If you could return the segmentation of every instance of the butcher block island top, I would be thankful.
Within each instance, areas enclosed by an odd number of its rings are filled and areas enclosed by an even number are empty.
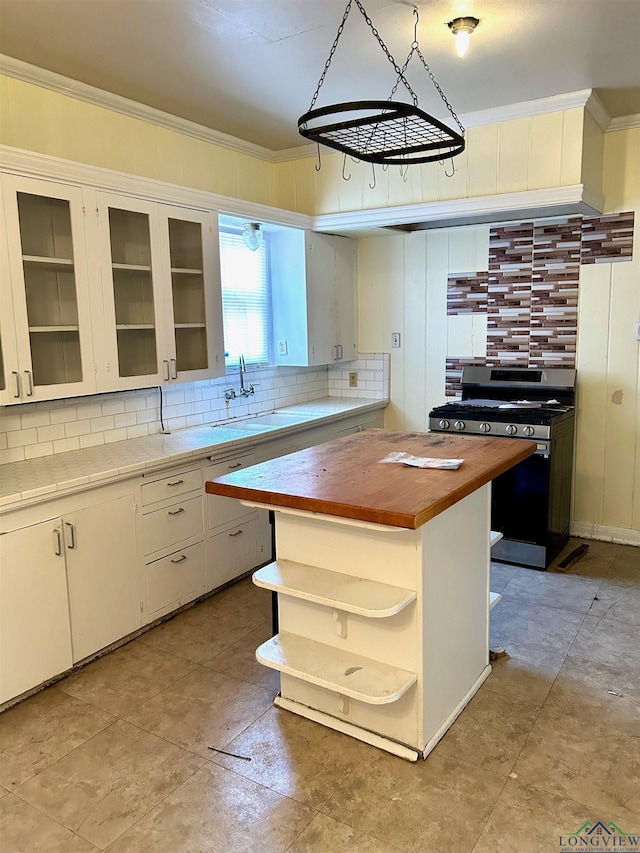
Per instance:
[[[371,429],[253,466],[206,483],[206,492],[271,506],[300,510],[397,527],[416,529],[533,453],[537,445],[533,441],[477,436],[464,436]],[[418,457],[456,458],[464,460],[458,469],[415,468],[399,463],[380,464],[390,452],[405,452]]]

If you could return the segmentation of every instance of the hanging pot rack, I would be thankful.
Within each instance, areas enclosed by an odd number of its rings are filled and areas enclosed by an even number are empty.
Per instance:
[[[440,161],[460,154],[465,148],[465,130],[440,87],[420,50],[417,39],[418,10],[414,8],[415,19],[414,39],[404,65],[400,68],[386,46],[360,1],[354,1],[397,75],[397,79],[388,100],[366,100],[345,102],[314,108],[353,4],[353,0],[348,0],[343,17],[308,110],[298,119],[298,129],[301,135],[315,142],[337,150],[356,159],[383,165],[403,165]],[[433,84],[458,127],[459,133],[418,107],[418,98],[404,75],[410,61],[417,54]],[[392,100],[401,83],[410,94],[412,103]]]

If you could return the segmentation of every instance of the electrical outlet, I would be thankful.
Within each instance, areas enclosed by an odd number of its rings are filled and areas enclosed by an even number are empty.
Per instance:
[[[392,341],[391,346],[392,344],[392,348],[400,348],[401,344],[401,336],[399,332],[394,332],[391,337]]]
[[[352,371],[354,372],[349,372],[348,377],[349,381],[348,384],[349,388],[356,388],[358,383],[358,375],[356,371]]]
[[[288,351],[288,347],[287,340],[285,339],[283,340],[279,340],[278,343],[278,354],[281,355],[287,355]]]
[[[640,341],[640,322],[637,322],[635,328],[635,340]]]

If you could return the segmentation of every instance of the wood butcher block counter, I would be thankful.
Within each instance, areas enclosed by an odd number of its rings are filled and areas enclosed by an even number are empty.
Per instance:
[[[535,442],[483,437],[368,430],[226,475],[205,485],[207,492],[275,509],[277,561],[255,572],[255,584],[278,594],[279,632],[256,651],[258,661],[280,672],[281,689],[276,705],[410,760],[428,755],[489,674],[489,609],[490,481],[535,451]],[[417,456],[463,459],[458,470],[413,468],[399,463],[380,464],[380,460],[395,450]]]
[[[534,452],[535,442],[499,438],[423,433],[395,432],[373,429],[323,444],[222,477],[206,485],[207,492],[268,504],[273,508],[286,507],[388,525],[415,529]],[[380,460],[393,451],[405,451],[415,456],[464,459],[458,470],[418,469],[398,464],[380,464]]]

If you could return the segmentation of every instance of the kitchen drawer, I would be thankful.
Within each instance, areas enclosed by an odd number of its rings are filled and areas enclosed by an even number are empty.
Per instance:
[[[240,501],[234,498],[228,498],[215,495],[207,495],[208,515],[208,525],[210,529],[228,526],[243,517],[255,513],[253,509],[242,505]],[[255,464],[257,460],[255,454],[249,454],[213,464],[204,469],[206,480],[210,480]]]
[[[258,565],[261,561],[258,555],[258,527],[256,517],[247,519],[232,527],[209,538],[207,542],[207,558],[206,563],[207,589],[213,589],[223,583],[233,579]]]
[[[203,533],[202,502],[202,496],[197,496],[168,506],[143,515],[142,521],[144,554],[147,555]]]
[[[163,500],[170,499],[189,492],[202,489],[202,475],[200,469],[182,471],[170,476],[151,482],[143,484],[141,488],[141,498],[142,506],[146,506]]]
[[[204,543],[200,542],[161,559],[148,564],[146,568],[148,611],[150,615],[170,605],[177,607],[191,600],[204,592],[205,578]]]

